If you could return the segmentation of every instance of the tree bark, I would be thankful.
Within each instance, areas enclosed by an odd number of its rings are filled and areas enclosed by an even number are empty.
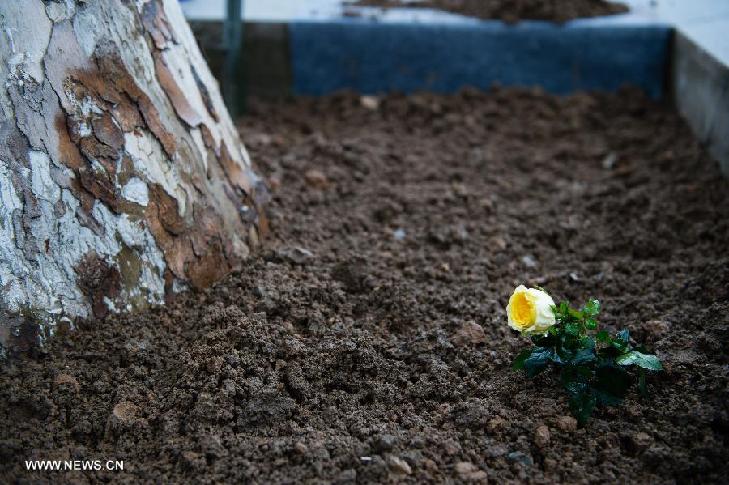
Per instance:
[[[176,0],[1,0],[0,7],[0,181],[0,341],[6,348],[13,339],[33,339],[51,334],[59,325],[72,327],[76,319],[147,307],[186,287],[206,287],[238,267],[267,230],[261,206],[266,195],[222,101],[217,84],[210,73]],[[41,324],[41,334],[16,327],[29,319]]]

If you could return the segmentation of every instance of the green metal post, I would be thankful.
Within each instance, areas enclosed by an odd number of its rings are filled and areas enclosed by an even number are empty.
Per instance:
[[[245,84],[240,73],[243,61],[241,57],[243,30],[243,0],[227,0],[227,13],[224,28],[225,60],[223,74],[223,95],[230,114],[234,118],[244,110],[245,102]]]

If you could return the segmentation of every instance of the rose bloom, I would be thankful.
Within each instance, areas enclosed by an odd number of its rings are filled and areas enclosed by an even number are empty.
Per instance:
[[[523,285],[519,285],[511,296],[507,307],[508,323],[510,327],[518,331],[532,334],[537,333],[544,333],[557,322],[552,307],[556,305],[550,295],[543,291],[535,288],[527,288]]]

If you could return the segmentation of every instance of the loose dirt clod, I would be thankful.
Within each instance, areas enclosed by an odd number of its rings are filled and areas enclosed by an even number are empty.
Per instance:
[[[636,453],[640,453],[646,450],[653,442],[652,437],[648,434],[644,432],[638,432],[628,437],[626,441],[628,447],[631,452]]]
[[[729,191],[717,168],[675,112],[634,92],[554,97],[535,91],[497,90],[487,94],[469,91],[453,96],[383,96],[376,111],[363,106],[358,95],[342,95],[275,105],[252,103],[240,131],[262,175],[281,174],[281,184],[271,203],[271,240],[241,270],[213,288],[181,294],[167,306],[134,315],[116,315],[77,324],[78,329],[49,340],[46,350],[0,368],[0,475],[5,481],[134,482],[336,482],[383,483],[393,479],[430,484],[461,479],[455,464],[469,461],[474,480],[615,483],[722,482],[727,474],[729,310]],[[546,374],[530,381],[509,366],[526,342],[507,327],[504,308],[515,285],[536,280],[555,297],[581,302],[593,296],[602,302],[601,324],[610,330],[627,325],[638,340],[644,322],[663,320],[671,326],[647,345],[665,362],[666,372],[648,376],[649,400],[632,393],[623,407],[600,409],[586,425],[578,430],[558,381]],[[27,472],[23,460],[48,459],[63,453],[82,459],[116,459],[125,461],[125,472]],[[485,336],[483,344],[455,345],[453,338],[466,322],[478,322]],[[337,182],[327,191],[310,186],[302,175],[314,168]],[[539,425],[550,426],[549,445],[537,449],[532,438]],[[387,456],[403,459],[412,473],[394,474]],[[620,158],[614,169],[606,172],[601,161],[612,151]],[[60,372],[74,377],[81,392],[72,385],[53,383]],[[530,254],[540,265],[525,268],[520,257]],[[400,241],[391,235],[400,228],[406,236]],[[460,182],[468,191],[453,191]]]
[[[454,468],[457,474],[462,478],[468,477],[473,473],[477,471],[478,469],[473,463],[469,462],[458,462]]]
[[[462,323],[464,324],[459,328],[454,337],[454,342],[459,345],[474,345],[486,342],[485,333],[482,326],[472,321]]]
[[[654,342],[665,336],[669,333],[670,329],[670,324],[667,322],[659,320],[651,320],[644,323],[639,329],[640,333],[644,334],[646,340],[650,342]]]
[[[312,169],[305,172],[304,176],[306,181],[310,186],[321,189],[325,188],[330,184],[326,176],[321,170]]]
[[[551,437],[550,432],[548,427],[544,425],[540,425],[542,426],[537,427],[534,433],[534,441],[538,448],[546,448],[550,443]]]
[[[138,410],[137,406],[131,403],[126,401],[122,401],[114,406],[112,413],[112,417],[122,423],[127,424],[133,421],[136,417]]]
[[[573,432],[577,430],[578,422],[574,417],[570,416],[561,416],[557,418],[557,427],[561,430],[565,432]]]
[[[404,475],[410,475],[412,472],[410,465],[405,461],[398,457],[392,455],[388,457],[388,464],[390,468],[394,473]]]
[[[495,433],[501,431],[507,424],[506,420],[500,417],[496,417],[488,421],[487,430],[491,433]]]
[[[59,373],[54,380],[54,385],[59,388],[66,386],[70,387],[75,392],[79,392],[80,386],[77,380],[72,376],[68,374],[63,373]]]

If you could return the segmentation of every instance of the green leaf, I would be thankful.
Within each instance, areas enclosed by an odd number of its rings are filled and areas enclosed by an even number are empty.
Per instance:
[[[552,350],[550,354],[550,360],[555,363],[558,364],[562,364],[565,362],[564,361],[560,355],[555,351],[557,350]]]
[[[589,379],[592,378],[594,373],[592,367],[588,365],[580,365],[575,367],[575,373],[585,379]]]
[[[544,347],[542,348],[552,347],[556,344],[557,340],[554,334],[548,334],[546,335],[535,335],[531,337],[532,343],[537,347]]]
[[[591,362],[596,360],[596,356],[594,350],[595,349],[591,347],[581,349],[577,352],[573,358],[570,363],[576,366],[582,365],[586,363]]]
[[[595,390],[617,399],[624,398],[632,382],[631,376],[620,367],[610,365],[598,368],[596,372],[596,380],[594,386]]]
[[[585,327],[589,330],[595,330],[597,327],[597,321],[592,318],[587,318],[585,321]]]
[[[598,342],[605,343],[607,343],[611,341],[611,339],[609,333],[605,330],[601,330],[596,334],[596,338]]]
[[[630,339],[629,330],[627,329],[623,329],[616,334],[616,339],[621,341],[627,345],[628,343],[629,345]]]
[[[594,349],[596,345],[595,341],[592,337],[586,336],[581,339],[580,344],[581,344],[583,348],[587,348]]]
[[[578,378],[574,373],[570,372],[566,372],[562,374],[562,378],[564,386],[570,398],[576,397],[590,392],[589,386],[587,383],[576,379]]]
[[[585,305],[582,310],[585,315],[589,317],[593,317],[597,316],[600,312],[600,305],[599,300],[595,299],[590,299]]]
[[[579,334],[579,326],[575,323],[570,323],[572,322],[565,324],[564,330],[566,334],[570,335],[575,336]]]
[[[611,342],[612,346],[623,352],[627,351],[629,347],[630,338],[628,329],[623,329],[617,333],[615,338],[613,338]]]
[[[532,354],[532,349],[530,348],[524,350],[517,356],[512,365],[512,368],[516,370],[523,369],[525,360]]]
[[[582,320],[583,316],[582,312],[572,308],[569,308],[569,316],[576,320]]]
[[[537,347],[532,351],[530,356],[524,360],[523,367],[529,377],[532,377],[538,374],[545,369],[547,365],[552,359],[554,352],[552,349]]]
[[[583,425],[588,421],[598,401],[587,385],[583,383],[572,383],[565,387],[567,387],[568,394],[570,395],[569,404],[570,411],[580,424]]]
[[[558,320],[564,320],[569,314],[569,302],[565,301],[561,301],[559,305],[555,308],[555,315]]]
[[[616,358],[616,364],[623,366],[636,365],[644,369],[659,371],[663,369],[660,360],[654,355],[646,354],[633,350]]]

